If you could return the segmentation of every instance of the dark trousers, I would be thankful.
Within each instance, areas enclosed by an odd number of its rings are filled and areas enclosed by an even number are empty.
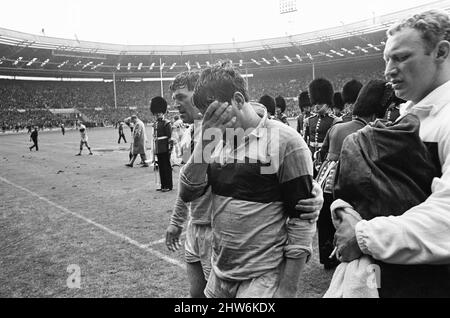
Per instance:
[[[38,140],[32,139],[33,143],[33,146],[30,147],[30,150],[34,148],[36,148],[36,152],[37,151],[39,150],[38,145]]]
[[[123,138],[124,142],[126,143],[127,142],[124,134],[123,133],[119,133],[119,137],[118,141],[119,145],[122,138]]]
[[[172,168],[170,162],[170,153],[168,152],[166,153],[157,154],[158,162],[158,166],[161,183],[161,188],[164,189],[171,189],[173,188],[172,175]]]
[[[319,249],[320,263],[326,265],[336,262],[335,256],[331,259],[328,258],[332,252],[334,248],[333,242],[334,238],[335,230],[331,219],[331,215],[330,206],[333,201],[333,195],[328,193],[324,193],[324,203],[318,219],[318,229]]]

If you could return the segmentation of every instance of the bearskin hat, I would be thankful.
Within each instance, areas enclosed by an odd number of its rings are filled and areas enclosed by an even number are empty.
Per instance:
[[[268,113],[272,115],[275,115],[275,108],[276,106],[274,98],[272,96],[265,94],[267,95],[264,95],[260,98],[259,103],[265,106],[267,110]]]
[[[353,115],[362,117],[366,117],[370,116],[374,114],[379,118],[384,117],[386,111],[390,104],[391,104],[394,93],[393,89],[388,85],[386,81],[380,80],[371,80],[365,85],[364,85],[359,94],[354,106]]]
[[[308,91],[303,91],[305,92],[301,92],[298,98],[299,107],[302,112],[304,107],[309,107],[311,106],[311,102],[310,100]]]
[[[153,98],[152,99],[150,103],[150,109],[153,114],[162,113],[166,113],[167,109],[167,104],[166,100],[163,97],[157,96]]]
[[[340,92],[335,92],[333,96],[333,108],[340,109],[338,110],[343,110],[345,105],[343,101],[342,96]]]
[[[356,100],[361,89],[363,85],[358,81],[354,79],[352,79],[344,84],[342,91],[342,98],[344,102],[344,103],[348,103],[353,104]]]
[[[282,113],[285,111],[286,107],[286,102],[284,98],[280,95],[275,98],[275,103],[277,108],[281,108],[280,109]]]
[[[333,87],[330,81],[323,78],[313,79],[309,85],[309,94],[310,100],[313,105],[323,104],[332,105],[333,95]]]

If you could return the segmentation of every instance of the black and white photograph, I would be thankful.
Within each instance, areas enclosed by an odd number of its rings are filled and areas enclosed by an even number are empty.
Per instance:
[[[0,48],[0,298],[148,298],[168,301],[162,312],[199,314],[251,312],[280,313],[288,308],[276,300],[297,307],[299,298],[422,298],[450,298],[450,1],[410,0],[387,1],[345,0],[336,1],[264,0],[113,0],[25,0],[1,3]]]

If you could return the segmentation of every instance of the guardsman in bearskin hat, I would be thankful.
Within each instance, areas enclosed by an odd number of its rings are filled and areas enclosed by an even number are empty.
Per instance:
[[[286,109],[286,102],[284,98],[280,95],[275,98],[275,102],[276,110],[275,108],[276,114],[276,119],[280,121],[289,126],[288,119],[287,121],[287,117],[284,113]]]
[[[171,191],[173,187],[172,176],[172,168],[170,162],[170,155],[172,148],[172,139],[171,141],[172,128],[170,122],[163,117],[167,111],[167,103],[165,99],[159,96],[152,98],[150,105],[150,110],[157,119],[153,126],[154,144],[154,153],[157,157],[159,174],[161,183],[161,188],[156,190],[164,192]]]
[[[385,81],[379,80],[371,80],[362,88],[354,104],[353,113],[353,119],[348,122],[336,124],[330,128],[320,152],[320,156],[322,163],[317,176],[316,181],[321,185],[323,190],[324,204],[320,213],[317,225],[318,225],[319,261],[323,264],[325,269],[330,269],[338,265],[337,257],[330,257],[334,248],[333,243],[335,228],[332,221],[330,207],[333,201],[338,198],[334,196],[334,186],[337,178],[337,174],[342,146],[346,137],[365,127],[370,122],[378,118],[382,118],[389,104],[390,105],[393,92],[391,88],[387,86]],[[347,177],[346,175],[340,175],[341,179]]]
[[[329,129],[332,125],[341,120],[335,116],[332,111],[333,99],[333,88],[331,82],[323,78],[319,78],[312,81],[309,85],[309,94],[311,102],[317,113],[307,119],[304,137],[315,159],[315,155],[321,148],[326,135]],[[315,165],[318,169],[321,163],[317,161]]]
[[[343,114],[344,106],[345,106],[342,98],[342,94],[339,92],[335,92],[333,96],[333,114],[337,117],[341,117]]]
[[[276,105],[275,100],[272,96],[265,94],[259,99],[259,103],[263,105],[264,105],[267,110],[269,120],[270,119],[275,119],[275,111]]]
[[[358,81],[354,79],[351,80],[344,84],[342,91],[342,99],[344,103],[344,107],[343,116],[341,117],[343,122],[348,122],[352,120],[353,106],[363,85]]]
[[[297,131],[303,136],[304,136],[306,119],[313,115],[311,112],[311,104],[308,92],[304,91],[305,92],[301,92],[298,98],[298,102],[301,113],[298,117],[297,120]]]
[[[389,120],[387,121],[395,122],[395,121],[400,115],[400,110],[399,112],[400,104],[406,103],[406,101],[399,98],[394,95],[393,98],[391,105],[388,108],[384,117],[384,119]]]

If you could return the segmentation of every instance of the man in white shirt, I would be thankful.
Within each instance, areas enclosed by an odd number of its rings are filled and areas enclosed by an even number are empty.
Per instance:
[[[341,261],[350,261],[360,257],[362,253],[370,255],[377,261],[402,268],[403,272],[408,272],[413,268],[420,268],[424,278],[411,274],[396,285],[401,292],[394,294],[399,297],[409,295],[450,297],[450,143],[450,18],[446,12],[433,10],[418,14],[392,27],[389,31],[384,53],[384,58],[386,63],[385,76],[391,83],[397,97],[410,101],[401,108],[401,114],[413,113],[421,120],[420,137],[425,142],[441,168],[441,178],[434,178],[432,185],[432,194],[422,203],[410,209],[400,216],[378,217],[353,223],[350,228],[335,235],[338,256]],[[383,282],[383,268],[380,274]]]
[[[89,152],[89,155],[93,155],[93,154],[89,145],[88,144],[88,138],[85,125],[84,126],[81,122],[80,125],[79,130],[81,138],[80,143],[80,150],[77,156],[81,156],[82,151],[83,149],[83,145],[84,145],[88,148]]]

